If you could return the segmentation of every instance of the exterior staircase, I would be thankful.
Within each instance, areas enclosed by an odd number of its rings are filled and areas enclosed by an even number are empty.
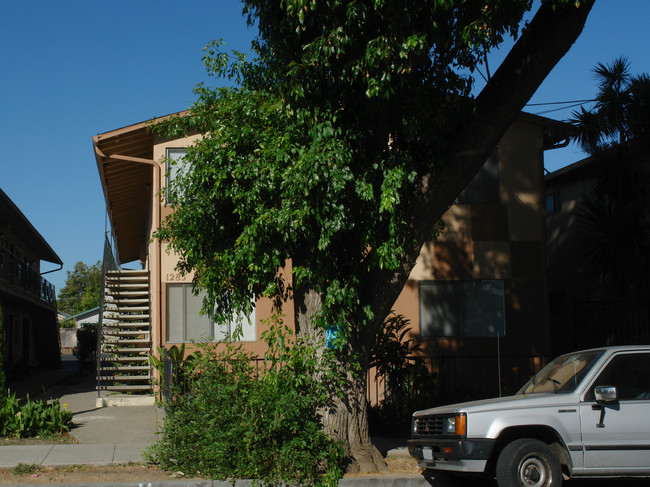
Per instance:
[[[111,391],[133,394],[152,394],[152,373],[149,358],[151,351],[151,340],[149,290],[149,275],[147,270],[106,270],[103,317],[102,321],[97,384],[98,390]]]

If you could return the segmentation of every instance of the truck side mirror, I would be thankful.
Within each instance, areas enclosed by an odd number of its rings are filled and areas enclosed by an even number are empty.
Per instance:
[[[617,400],[618,396],[617,391],[615,386],[601,385],[603,386],[596,386],[594,390],[595,398],[596,402],[601,403],[613,402]]]

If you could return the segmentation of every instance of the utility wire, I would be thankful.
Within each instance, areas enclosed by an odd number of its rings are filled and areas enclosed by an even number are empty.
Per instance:
[[[539,112],[535,113],[539,115],[555,112],[564,110],[576,107],[581,106],[584,104],[582,103],[577,103],[575,104],[558,108],[546,110]]]
[[[556,102],[536,103],[531,103],[526,105],[526,107],[537,107],[546,106],[561,105],[565,105],[558,108],[555,108],[534,113],[537,115],[542,115],[555,112],[569,109],[581,106],[586,103],[591,103],[597,101],[593,99],[585,99],[583,100],[576,100]]]
[[[541,106],[550,105],[571,104],[579,104],[593,102],[598,101],[594,99],[585,99],[583,100],[577,100],[565,101],[557,102],[535,103],[531,103],[525,105],[527,106]]]

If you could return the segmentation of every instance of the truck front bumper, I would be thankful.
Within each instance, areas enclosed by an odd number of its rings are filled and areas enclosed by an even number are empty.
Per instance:
[[[466,472],[483,472],[496,440],[490,439],[441,439],[425,438],[423,439],[412,439],[407,442],[410,455],[418,459],[418,467],[423,468],[432,468],[443,470]]]

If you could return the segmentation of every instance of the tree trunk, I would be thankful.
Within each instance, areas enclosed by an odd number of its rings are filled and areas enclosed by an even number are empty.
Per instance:
[[[367,390],[367,367],[363,367],[358,376],[354,377],[351,373],[347,373],[347,382],[348,386],[342,399],[335,397],[333,403],[333,407],[323,413],[323,422],[327,432],[343,442],[346,465],[346,471],[350,473],[359,473],[384,472],[388,470],[382,455],[371,441],[369,432]]]
[[[354,343],[360,343],[360,340],[352,340],[341,354],[338,367],[346,377],[342,398],[332,395],[330,404],[321,412],[324,429],[333,437],[341,442],[344,449],[346,472],[356,473],[361,472],[367,473],[388,471],[381,454],[371,441],[369,432],[367,390],[368,353],[355,353]],[[294,293],[294,303],[296,314],[296,335],[300,338],[324,351],[326,346],[325,332],[312,323],[311,317],[321,309],[321,296],[314,291],[308,291],[303,294]],[[351,365],[352,360],[360,360],[359,371],[353,371]]]

